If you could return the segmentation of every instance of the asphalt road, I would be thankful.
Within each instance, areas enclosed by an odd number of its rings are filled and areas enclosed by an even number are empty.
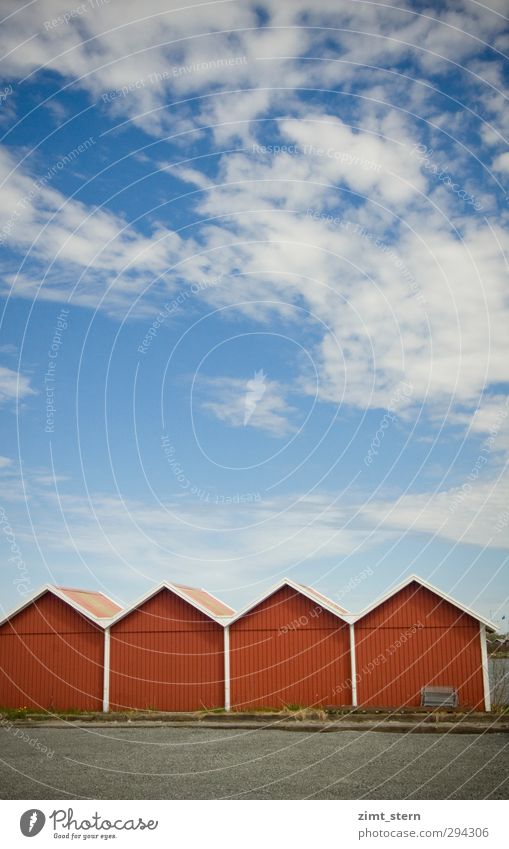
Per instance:
[[[481,735],[428,735],[349,731],[327,734],[256,730],[153,728],[22,728],[28,740],[16,735],[16,728],[0,728],[0,797],[4,799],[220,799],[231,798],[254,799],[446,799],[509,798],[509,735],[500,733]]]

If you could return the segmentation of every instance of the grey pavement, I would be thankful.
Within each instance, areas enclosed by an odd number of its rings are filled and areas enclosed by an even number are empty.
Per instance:
[[[283,799],[451,799],[509,798],[509,734],[447,734],[429,735],[358,731],[344,731],[332,734],[216,728],[134,727],[78,727],[48,728],[36,726],[22,729],[25,737],[15,735],[16,727],[0,729],[0,798],[7,799]]]

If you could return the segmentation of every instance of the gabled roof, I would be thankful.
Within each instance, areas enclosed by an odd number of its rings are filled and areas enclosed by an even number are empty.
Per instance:
[[[352,618],[350,614],[341,608],[332,601],[314,589],[297,583],[288,578],[284,578],[262,595],[245,607],[238,613],[230,619],[229,624],[233,623],[248,613],[272,595],[284,587],[287,586],[306,597],[313,602],[318,602],[323,609],[327,610],[339,618],[346,622],[350,622]]]
[[[440,590],[419,576],[413,574],[406,578],[394,588],[390,590],[367,607],[360,613],[355,616],[353,621],[357,622],[378,607],[412,583],[416,583],[423,587],[457,608],[466,614],[477,620],[491,631],[496,631],[496,626],[491,622],[484,618],[474,611]]]
[[[306,591],[317,599],[320,603],[323,602],[334,607],[340,615],[349,615],[348,611],[340,606],[335,602],[325,596],[314,588],[304,585],[297,585]]]
[[[179,585],[175,584],[174,586],[183,592],[191,602],[196,602],[211,612],[215,617],[224,617],[228,618],[235,614],[234,610],[216,597],[202,588],[196,588],[184,585]]]
[[[163,589],[169,590],[216,622],[223,624],[236,612],[234,610],[213,596],[203,589],[179,585],[163,581],[129,606],[121,611],[111,620],[111,624],[113,625],[156,595]]]
[[[106,595],[100,592],[64,587],[55,587],[70,600],[89,612],[97,619],[109,619],[116,615],[122,608]]]
[[[39,590],[23,600],[21,604],[0,620],[0,626],[48,592],[70,605],[75,610],[103,628],[115,623],[165,588],[174,593],[213,620],[223,625],[233,623],[252,610],[284,586],[288,586],[330,612],[347,623],[357,622],[409,585],[415,583],[425,588],[437,596],[478,621],[490,631],[497,632],[496,625],[417,575],[410,575],[395,587],[380,597],[358,614],[351,614],[314,588],[299,584],[286,577],[238,613],[204,589],[162,582],[128,607],[123,609],[111,599],[101,592],[49,585],[45,585]]]
[[[31,604],[35,602],[45,594],[49,592],[95,623],[105,627],[109,624],[112,616],[122,609],[113,601],[102,593],[98,592],[68,588],[64,588],[46,584],[40,589],[23,600],[21,604],[12,610],[0,620],[0,625],[11,619]]]

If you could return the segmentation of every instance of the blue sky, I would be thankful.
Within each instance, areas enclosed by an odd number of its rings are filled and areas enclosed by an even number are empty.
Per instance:
[[[8,610],[45,582],[101,589],[127,603],[162,579],[204,586],[237,607],[286,575],[335,597],[350,582],[356,585],[341,602],[355,612],[413,571],[496,621],[508,611],[509,490],[507,472],[509,436],[507,229],[509,187],[508,14],[506,1],[385,4],[348,0],[192,3],[72,2],[46,0],[26,4],[4,3],[0,39],[0,164],[3,195],[0,214],[2,329],[0,344],[2,607]]]

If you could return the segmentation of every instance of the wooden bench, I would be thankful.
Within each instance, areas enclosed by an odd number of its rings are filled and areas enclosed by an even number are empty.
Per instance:
[[[421,707],[434,707],[455,708],[458,704],[458,695],[456,690],[452,687],[427,686],[422,688],[421,693]]]

